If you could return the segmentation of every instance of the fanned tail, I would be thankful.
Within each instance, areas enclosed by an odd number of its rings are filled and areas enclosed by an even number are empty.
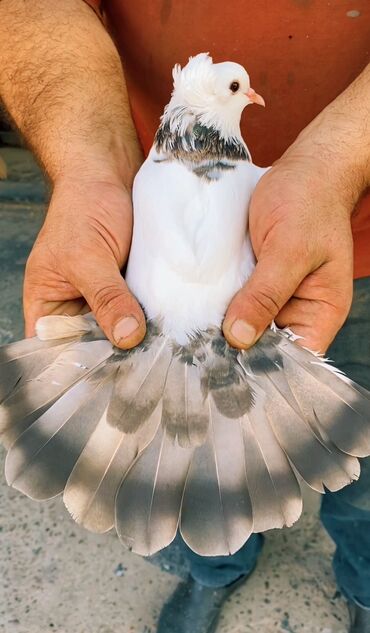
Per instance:
[[[238,550],[253,532],[291,525],[299,518],[303,506],[297,475],[317,491],[338,490],[360,476],[359,459],[370,454],[370,394],[332,368],[325,361],[295,344],[287,333],[269,330],[252,349],[240,352],[229,347],[216,327],[196,335],[181,347],[162,332],[159,323],[150,322],[145,340],[134,350],[122,351],[112,347],[91,317],[47,317],[37,328],[44,340],[22,341],[0,349],[0,438],[10,448],[6,462],[7,482],[34,499],[47,499],[63,492],[64,503],[76,521],[92,531],[105,532],[115,526],[122,543],[137,553],[149,555],[170,544],[179,529],[186,543],[201,555],[226,555]]]

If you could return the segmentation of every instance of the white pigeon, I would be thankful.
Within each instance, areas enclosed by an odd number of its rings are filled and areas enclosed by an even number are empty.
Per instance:
[[[144,342],[129,352],[112,347],[91,315],[74,317],[52,316],[38,320],[37,337],[0,348],[0,433],[7,448],[6,481],[33,499],[44,500],[63,493],[64,503],[76,521],[92,531],[104,533],[115,526],[122,543],[139,554],[151,555],[172,542],[178,530],[190,548],[202,555],[224,555],[238,551],[252,533],[294,524],[302,512],[300,479],[319,492],[338,490],[360,476],[359,458],[370,455],[370,394],[308,351],[297,345],[289,334],[270,328],[253,348],[245,352],[231,348],[221,334],[221,322],[230,299],[252,273],[255,260],[246,230],[249,199],[264,169],[254,166],[240,131],[240,116],[246,104],[264,102],[251,88],[247,71],[235,62],[214,64],[207,53],[192,57],[183,69],[175,65],[173,95],[163,114],[153,147],[134,181],[134,233],[126,280],[146,312],[148,328]]]

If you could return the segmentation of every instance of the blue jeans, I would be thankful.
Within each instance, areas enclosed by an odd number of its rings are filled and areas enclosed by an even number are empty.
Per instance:
[[[363,606],[370,609],[370,457],[362,461],[362,472],[359,480],[337,493],[326,493],[323,497],[321,508],[321,520],[336,545],[336,549],[333,564],[338,586],[346,597]],[[370,390],[370,278],[355,281],[354,292],[354,299],[350,315],[328,352],[328,357],[354,380]],[[189,561],[191,574],[195,580],[206,586],[217,587],[228,585],[241,576],[249,573],[255,565],[263,544],[263,537],[259,534],[253,534],[242,548],[235,555],[222,557],[202,557],[194,553],[183,543],[186,557]]]

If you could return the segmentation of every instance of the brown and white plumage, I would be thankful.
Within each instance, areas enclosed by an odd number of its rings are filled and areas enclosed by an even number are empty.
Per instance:
[[[64,503],[75,520],[90,530],[102,533],[114,527],[124,545],[143,555],[152,554],[172,542],[178,530],[192,550],[204,555],[221,555],[236,552],[253,532],[292,525],[302,513],[300,478],[316,491],[337,490],[357,479],[360,473],[359,458],[370,454],[370,395],[317,356],[297,345],[291,333],[270,329],[250,351],[231,349],[219,329],[227,304],[254,269],[254,257],[246,230],[249,198],[264,170],[253,165],[239,129],[240,112],[249,101],[262,101],[250,88],[247,72],[235,63],[215,64],[204,53],[174,72],[174,90],[149,156],[136,178],[134,189],[134,232],[126,279],[149,317],[146,339],[132,351],[121,351],[109,343],[91,315],[72,317],[43,317],[37,324],[38,337],[0,348],[0,438],[9,449],[5,469],[8,483],[38,501],[62,494]]]

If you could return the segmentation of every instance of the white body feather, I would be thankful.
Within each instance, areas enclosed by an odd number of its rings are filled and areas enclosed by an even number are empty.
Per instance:
[[[247,230],[248,204],[256,183],[266,170],[245,161],[234,162],[235,168],[224,171],[219,179],[208,181],[199,177],[179,161],[165,161],[153,148],[135,180],[133,196],[134,206],[134,233],[126,277],[129,287],[144,307],[148,318],[162,320],[164,331],[182,345],[193,332],[220,325],[229,301],[253,270],[255,261]]]

